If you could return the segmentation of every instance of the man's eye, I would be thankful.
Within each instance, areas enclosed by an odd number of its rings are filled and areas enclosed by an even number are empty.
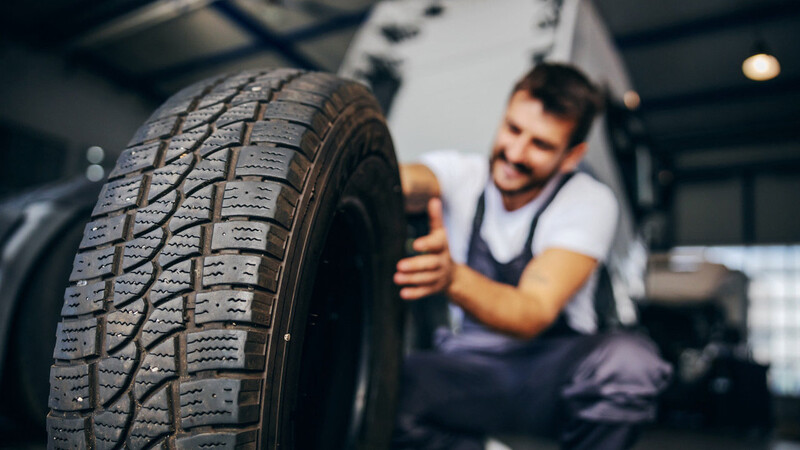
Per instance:
[[[556,146],[547,142],[546,142],[539,140],[535,140],[531,143],[535,146],[542,150],[547,151],[552,151],[556,150]]]
[[[510,132],[511,132],[514,134],[518,134],[521,132],[520,128],[515,125],[511,123],[507,123],[507,126]]]

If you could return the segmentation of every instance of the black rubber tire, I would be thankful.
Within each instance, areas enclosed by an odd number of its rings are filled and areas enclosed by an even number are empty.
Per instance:
[[[389,447],[402,348],[403,307],[392,279],[395,263],[402,255],[405,226],[398,169],[386,124],[372,95],[361,85],[326,74],[281,69],[243,73],[200,82],[176,94],[137,132],[104,186],[76,257],[59,324],[50,381],[49,448],[345,448],[376,449]]]
[[[46,253],[39,258],[25,283],[14,317],[14,323],[8,348],[9,352],[3,376],[4,403],[8,406],[17,404],[15,419],[26,421],[35,426],[35,431],[44,434],[46,416],[48,412],[48,368],[52,362],[49,351],[54,347],[55,341],[54,329],[60,318],[61,296],[70,274],[72,258],[78,248],[85,221],[76,221],[65,225],[57,234],[50,237]]]

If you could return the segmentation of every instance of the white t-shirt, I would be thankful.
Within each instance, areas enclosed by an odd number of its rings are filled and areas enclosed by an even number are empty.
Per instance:
[[[485,213],[480,233],[497,262],[505,263],[520,254],[527,238],[534,215],[556,187],[559,176],[550,181],[541,194],[528,204],[514,211],[505,211],[498,188],[489,180],[489,162],[487,156],[464,154],[454,150],[444,150],[425,154],[420,161],[434,172],[441,188],[445,226],[452,257],[455,262],[466,263],[469,241],[478,198],[485,189]],[[549,248],[562,248],[586,255],[603,262],[606,258],[614,238],[618,216],[618,203],[611,189],[584,173],[577,173],[564,186],[541,216],[533,236],[532,249],[534,256]],[[597,328],[597,320],[593,305],[593,297],[597,279],[597,270],[567,304],[564,310],[568,324],[578,332],[593,333]]]

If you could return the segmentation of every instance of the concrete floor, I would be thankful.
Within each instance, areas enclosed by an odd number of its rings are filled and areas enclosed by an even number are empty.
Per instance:
[[[800,442],[793,442],[765,437],[755,437],[737,436],[722,432],[700,431],[680,429],[653,428],[645,431],[633,450],[800,450]],[[503,443],[495,441],[488,444],[486,450],[558,450],[560,446],[554,441],[539,440],[527,438],[516,439],[507,437]]]
[[[692,431],[657,428],[647,430],[633,450],[800,450],[800,442],[783,441],[766,438],[748,438],[704,431]],[[0,423],[0,450],[42,450],[46,449],[45,437],[41,436],[33,438],[27,437],[8,428],[8,423]],[[558,445],[554,442],[525,439],[524,442],[508,440],[507,446],[496,442],[487,446],[487,450],[558,450]]]

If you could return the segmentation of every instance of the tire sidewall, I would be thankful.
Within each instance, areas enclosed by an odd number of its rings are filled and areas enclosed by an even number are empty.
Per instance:
[[[343,208],[355,209],[365,222],[366,235],[360,236],[371,253],[367,256],[372,296],[367,309],[371,311],[371,325],[368,331],[369,349],[368,393],[363,428],[367,432],[359,437],[358,448],[388,448],[394,421],[394,412],[401,360],[402,326],[402,303],[392,279],[395,264],[402,254],[402,243],[405,229],[398,169],[388,131],[376,104],[368,97],[363,97],[346,108],[339,116],[318,155],[298,207],[298,213],[282,279],[283,292],[277,297],[288,300],[276,306],[276,320],[269,353],[271,372],[267,374],[265,398],[271,395],[273,400],[264,402],[266,414],[275,419],[263,422],[269,426],[263,430],[266,446],[293,448],[293,411],[296,400],[306,321],[319,262],[336,212]]]

